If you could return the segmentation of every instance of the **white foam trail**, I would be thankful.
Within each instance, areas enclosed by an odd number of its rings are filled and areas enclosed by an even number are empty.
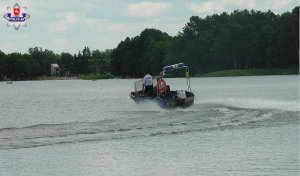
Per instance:
[[[234,98],[228,98],[224,99],[216,99],[200,101],[196,102],[201,104],[204,103],[208,103],[219,104],[236,107],[241,108],[245,108],[264,109],[274,109],[291,111],[295,111],[299,112],[300,110],[299,105],[299,101],[293,101],[273,100],[260,99],[246,98],[238,98],[240,99]]]

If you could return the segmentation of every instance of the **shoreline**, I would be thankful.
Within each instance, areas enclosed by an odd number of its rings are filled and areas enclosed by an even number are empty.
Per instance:
[[[246,69],[230,70],[226,70],[211,72],[207,73],[199,74],[194,75],[193,77],[223,77],[242,76],[257,76],[280,75],[299,75],[299,68],[290,68],[288,69]]]
[[[253,69],[231,70],[226,70],[211,72],[200,74],[196,74],[190,77],[191,78],[218,77],[225,77],[246,76],[266,76],[287,75],[299,75],[299,69],[297,68],[291,68],[289,69]],[[115,76],[109,73],[105,73],[107,74],[92,74],[76,76],[69,76],[71,77],[63,76],[52,76],[54,77],[49,76],[39,77],[35,79],[13,80],[12,81],[34,81],[53,80],[91,80],[96,81],[94,80],[111,79],[138,79],[140,78],[135,78],[125,77],[123,78],[119,76]],[[7,82],[12,80],[0,80],[0,82]]]

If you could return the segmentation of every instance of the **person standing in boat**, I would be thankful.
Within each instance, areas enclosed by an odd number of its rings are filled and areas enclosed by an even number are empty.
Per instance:
[[[145,93],[144,94],[148,95],[149,90],[150,91],[153,91],[153,80],[152,76],[148,73],[146,73],[143,79],[143,90],[141,90]]]

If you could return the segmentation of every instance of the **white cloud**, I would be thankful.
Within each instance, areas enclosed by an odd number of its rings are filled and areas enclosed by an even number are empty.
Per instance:
[[[274,12],[280,14],[290,10],[299,4],[298,0],[186,0],[182,1],[170,0],[164,0],[160,2],[156,0],[130,1],[120,1],[114,0],[110,1],[104,0],[91,0],[87,1],[77,0],[73,0],[71,4],[68,0],[47,0],[43,1],[31,0],[26,0],[19,3],[28,6],[28,13],[32,16],[28,21],[28,26],[20,29],[16,31],[12,28],[6,27],[6,21],[0,16],[4,20],[0,20],[0,37],[5,43],[0,44],[0,49],[6,53],[15,52],[27,52],[29,47],[39,46],[50,49],[56,52],[62,51],[76,53],[85,46],[89,46],[95,49],[103,50],[109,48],[115,48],[119,42],[127,37],[133,37],[140,34],[146,28],[156,28],[171,35],[175,35],[181,30],[191,15],[207,16],[214,13],[231,12],[236,9],[245,9],[266,10],[270,9]],[[0,1],[0,7],[2,7],[2,13],[5,13],[5,7],[8,5],[14,5],[15,2]],[[185,4],[187,9],[182,9]]]
[[[231,11],[237,9],[254,9],[256,6],[256,1],[254,0],[211,0],[213,1],[208,1],[197,3],[190,3],[187,7],[189,10],[200,15],[210,15],[216,13],[220,13],[224,11]]]
[[[279,12],[277,11],[280,10],[287,8],[293,4],[295,4],[295,0],[210,0],[212,1],[207,1],[196,3],[190,3],[187,7],[189,10],[198,15],[203,16],[211,15],[215,13],[220,13],[224,11],[229,12],[234,11],[232,10],[241,9],[239,10],[245,9],[252,10],[250,9],[260,10],[264,11],[270,9],[275,12]]]
[[[181,29],[184,25],[184,22],[174,22],[166,23],[162,21],[155,19],[147,20],[143,22],[134,22],[130,23],[126,22],[121,23],[119,22],[114,22],[106,20],[96,19],[86,19],[81,21],[82,24],[88,28],[92,29],[92,30],[98,32],[96,33],[112,34],[112,36],[119,35],[120,35],[124,38],[128,36],[128,37],[132,37],[138,35],[146,28],[155,28],[160,30],[164,32],[168,32],[169,35],[176,35]]]
[[[268,0],[270,1],[265,1],[263,5],[262,4],[262,8],[267,9],[275,9],[275,10],[288,7],[292,2],[292,0],[271,0],[273,1]]]
[[[65,12],[63,13],[59,13],[56,15],[56,19],[58,19],[52,23],[49,29],[49,31],[54,32],[63,32],[67,31],[70,27],[78,22],[79,22],[79,17],[76,13],[72,12]]]
[[[188,9],[195,13],[200,14],[209,14],[218,13],[224,10],[224,8],[222,4],[218,4],[217,1],[206,1],[208,2],[196,3],[191,3],[188,5]]]
[[[147,2],[141,2],[139,3],[132,3],[128,5],[128,13],[130,16],[143,17],[150,17],[157,16],[162,13],[166,12],[171,9],[171,4],[167,3],[163,3]]]
[[[62,46],[66,48],[69,47],[70,47],[70,46],[66,38],[62,36],[58,36],[60,37],[56,37],[52,38],[52,41],[54,45]]]
[[[89,29],[90,33],[86,34],[83,34],[80,36],[85,38],[85,40],[70,42],[73,43],[79,43],[84,46],[91,46],[97,49],[103,50],[109,48],[115,48],[119,43],[121,41],[128,37],[130,38],[138,35],[146,28],[155,28],[167,33],[170,35],[176,35],[181,29],[184,25],[184,22],[180,23],[180,22],[165,23],[164,21],[158,21],[155,19],[150,19],[143,22],[115,22],[107,20],[99,19],[86,19],[81,21],[84,26]],[[87,43],[81,43],[85,41]]]
[[[79,18],[76,13],[72,12],[65,12],[67,13],[64,13],[63,12],[62,17],[67,23],[72,24],[76,23],[79,19]]]
[[[256,6],[256,0],[225,0],[225,4],[231,6],[236,6],[243,9],[254,9]]]

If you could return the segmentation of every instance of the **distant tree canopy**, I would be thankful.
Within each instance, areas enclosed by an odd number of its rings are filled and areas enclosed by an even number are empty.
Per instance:
[[[145,29],[140,35],[135,37],[131,39],[127,38],[119,44],[117,48],[112,52],[112,68],[113,74],[125,76],[138,76],[143,75],[144,72],[157,72],[160,70],[167,53],[168,53],[168,49],[171,43],[172,38],[167,34],[155,29]]]
[[[42,48],[34,47],[36,48],[30,48],[27,54],[13,53],[6,55],[4,53],[0,52],[0,78],[1,80],[5,76],[9,78],[28,79],[32,79],[38,76],[47,75],[51,74],[50,73],[50,64],[57,62],[59,57],[58,55],[49,50],[42,50]]]
[[[149,72],[153,74],[158,74],[162,67],[165,65],[183,62],[190,66],[192,74],[223,70],[234,69],[271,68],[283,68],[298,67],[299,63],[299,7],[295,7],[292,11],[277,15],[270,11],[265,12],[250,10],[237,10],[229,14],[225,12],[201,18],[197,16],[192,16],[189,21],[178,34],[177,36],[172,37],[167,34],[156,29],[146,29],[138,36],[121,41],[115,49],[103,51],[96,50],[92,51],[87,47],[73,56],[66,52],[60,54],[56,54],[49,50],[38,47],[30,48],[26,54],[14,53],[6,54],[0,51],[0,81],[6,77],[13,79],[34,79],[40,76],[50,76],[50,65],[53,63],[58,63],[62,70],[72,75],[98,73],[112,73],[120,76],[141,77],[145,72]]]
[[[64,74],[75,75],[81,74],[98,73],[107,73],[111,71],[110,64],[111,50],[107,50],[101,53],[99,50],[92,51],[87,47],[86,47],[76,55],[73,56],[69,53],[64,52],[60,54],[56,54],[51,51],[46,49],[44,50],[38,46],[34,48],[29,48],[28,54],[13,53],[5,55],[4,53],[0,51],[0,80],[3,80],[5,77],[9,79],[21,79],[19,80],[28,79],[35,79],[41,76],[50,76],[50,65],[54,63],[58,63]]]
[[[219,15],[216,14],[202,18],[193,15],[180,33],[176,37],[171,37],[167,34],[155,29],[146,29],[140,35],[130,39],[128,37],[123,41],[113,50],[112,57],[112,73],[124,76],[139,76],[145,72],[149,71],[154,74],[158,74],[163,65],[171,64],[179,62],[183,62],[190,66],[192,73],[202,73],[221,70],[232,69],[273,68],[279,68],[298,67],[299,61],[299,7],[295,7],[292,12],[286,12],[281,15],[277,15],[270,11],[264,12],[259,11],[237,10],[229,14],[224,12]]]

